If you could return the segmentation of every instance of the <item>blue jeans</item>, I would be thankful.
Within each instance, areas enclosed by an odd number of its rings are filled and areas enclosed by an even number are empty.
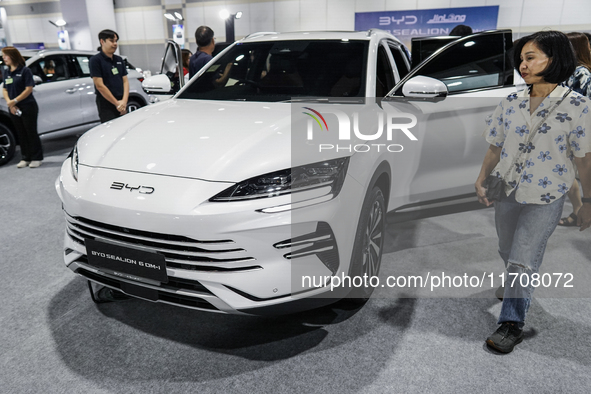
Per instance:
[[[499,239],[499,253],[505,264],[506,274],[504,297],[498,324],[509,321],[518,323],[519,329],[523,328],[534,288],[531,284],[531,275],[538,272],[542,261],[548,239],[556,227],[560,219],[564,203],[564,196],[548,204],[521,204],[515,201],[515,191],[509,197],[503,196],[500,201],[495,202],[495,218],[496,228]],[[520,278],[525,274],[528,278]],[[514,282],[515,275],[509,274],[518,274]],[[530,284],[522,287],[522,284]]]

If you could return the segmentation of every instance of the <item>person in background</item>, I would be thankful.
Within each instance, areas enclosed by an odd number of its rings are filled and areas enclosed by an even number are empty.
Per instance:
[[[53,61],[52,60],[48,60],[50,61],[46,62],[43,68],[43,72],[46,76],[47,78],[51,78],[55,73],[55,66]]]
[[[182,49],[182,56],[183,74],[185,82],[185,83],[188,82],[189,78],[189,67],[190,59],[192,55],[191,51],[187,49]]]
[[[574,50],[577,60],[577,67],[574,72],[564,84],[584,96],[591,98],[591,46],[586,35],[582,33],[573,32],[566,34]]]
[[[465,36],[473,34],[473,31],[471,27],[466,25],[456,25],[449,34],[449,36]]]
[[[21,161],[17,164],[17,168],[23,168],[27,166],[30,168],[35,168],[41,165],[43,158],[43,152],[41,142],[37,130],[38,106],[33,94],[33,88],[35,84],[31,70],[25,66],[25,60],[17,49],[11,46],[2,48],[2,57],[4,62],[7,67],[4,71],[3,81],[4,83],[3,92],[3,96],[8,106],[10,113],[10,117],[14,125],[17,132],[21,149]]]
[[[201,70],[212,58],[213,51],[215,50],[215,44],[214,33],[212,29],[206,26],[201,26],[196,29],[195,36],[198,47],[197,52],[191,56],[189,64],[189,80]],[[229,62],[225,66],[220,68],[215,74],[215,79],[212,81],[213,87],[217,88],[225,86],[229,78],[233,63]]]
[[[579,94],[559,85],[573,73],[576,67],[576,59],[566,35],[557,31],[542,31],[522,38],[514,49],[514,64],[529,87],[503,99],[496,108],[486,131],[486,140],[490,144],[474,187],[480,203],[488,206],[492,204],[486,196],[485,180],[490,174],[503,180],[503,189],[499,201],[494,202],[496,228],[499,240],[498,249],[505,266],[507,278],[503,286],[502,305],[498,321],[500,327],[485,340],[487,345],[503,353],[510,353],[524,338],[523,329],[534,289],[533,281],[540,268],[548,240],[559,222],[566,194],[574,181],[574,164],[578,167],[584,193],[591,196],[591,117],[588,100]],[[577,219],[581,231],[591,226],[591,198],[583,200],[583,207],[579,210]],[[511,281],[510,277],[524,277],[528,280]]]
[[[107,29],[100,32],[98,36],[100,44],[100,52],[90,58],[89,66],[91,76],[95,86],[96,102],[101,123],[105,123],[125,114],[126,110],[129,93],[129,83],[127,77],[127,71],[123,59],[115,54],[117,47],[119,37],[117,33]],[[111,302],[129,299],[130,297],[119,291],[103,286],[97,292],[95,296],[97,302]]]
[[[119,37],[116,32],[107,29],[100,32],[98,36],[101,46],[100,52],[90,58],[89,66],[91,76],[95,85],[96,101],[97,106],[101,123],[105,123],[127,113],[127,104],[129,93],[129,83],[127,77],[127,71],[123,59],[115,54],[117,47]]]
[[[189,66],[189,79],[193,77],[200,69],[212,59],[212,54],[215,48],[214,32],[209,26],[199,26],[195,32],[195,37],[198,48],[196,53],[191,56]]]
[[[565,83],[566,86],[571,88],[578,93],[591,99],[591,47],[586,34],[574,32],[566,34],[574,50],[577,60],[577,67],[574,73]],[[567,195],[573,207],[572,213],[567,217],[562,217],[558,225],[565,226],[577,226],[577,214],[582,205],[579,185],[576,179]]]

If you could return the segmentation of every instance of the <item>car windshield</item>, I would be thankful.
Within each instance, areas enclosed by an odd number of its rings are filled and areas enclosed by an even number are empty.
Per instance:
[[[253,43],[238,43],[211,65],[207,69],[198,79],[192,81],[177,98],[185,99],[230,100],[275,102],[289,100],[296,97],[364,97],[368,41],[360,40],[288,40],[280,41]]]

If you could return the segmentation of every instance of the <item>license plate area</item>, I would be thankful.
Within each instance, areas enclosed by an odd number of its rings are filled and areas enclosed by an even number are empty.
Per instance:
[[[85,239],[85,244],[87,251],[87,256],[89,264],[95,267],[100,268],[114,275],[129,279],[138,281],[168,283],[165,259],[163,255],[155,252],[143,250],[95,239]]]

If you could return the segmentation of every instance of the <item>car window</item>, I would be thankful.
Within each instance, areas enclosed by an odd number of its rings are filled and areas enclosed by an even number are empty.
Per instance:
[[[393,44],[388,44],[389,48],[391,52],[395,63],[397,68],[400,79],[404,78],[408,74],[410,70],[409,66],[410,62],[407,57],[402,48]]]
[[[66,80],[71,77],[65,55],[54,55],[45,57],[35,62],[29,66],[33,74],[38,76],[45,82],[52,82]]]
[[[502,34],[491,34],[460,41],[445,50],[422,67],[416,74],[435,78],[440,80],[446,84],[450,93],[469,90],[502,86],[506,77],[505,72],[505,59]]]
[[[90,60],[90,56],[82,55],[73,55],[73,63],[79,77],[90,77],[90,66],[89,68]]]
[[[448,44],[458,39],[458,36],[437,36],[435,37],[416,37],[411,39],[412,55],[411,57],[412,61],[411,68],[415,68],[422,62],[438,50]]]
[[[215,43],[214,51],[212,52],[212,56],[215,57],[230,45],[232,44],[230,43],[223,42],[221,43]]]
[[[380,44],[378,51],[377,61],[376,84],[376,97],[384,97],[394,86],[394,76],[392,66],[390,62],[389,58],[384,47]]]
[[[220,100],[263,101],[285,101],[297,97],[363,97],[365,93],[365,82],[368,40],[291,40],[253,43],[238,43],[206,69],[200,77],[193,80],[179,96],[179,98]]]

